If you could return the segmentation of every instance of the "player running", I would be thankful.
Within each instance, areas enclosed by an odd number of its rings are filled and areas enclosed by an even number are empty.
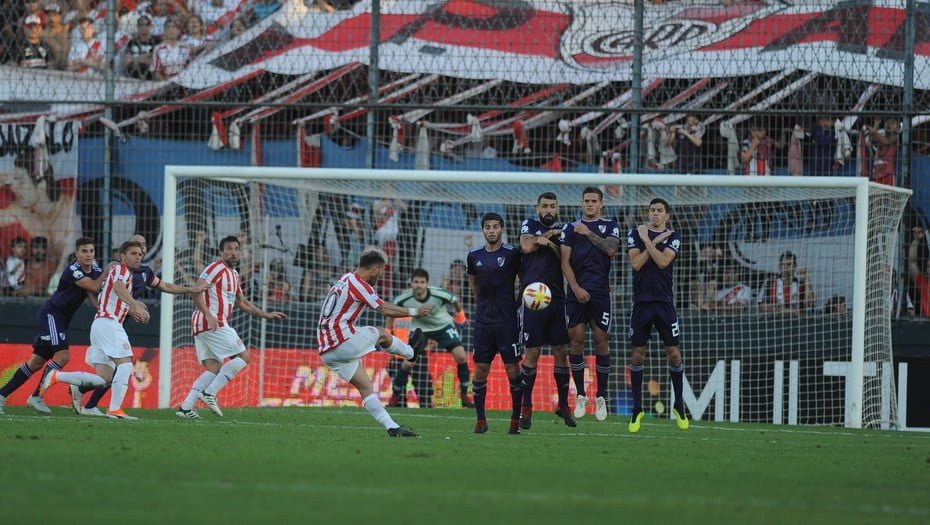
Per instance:
[[[196,309],[192,315],[191,323],[197,356],[205,370],[194,382],[191,389],[175,414],[179,417],[187,419],[201,419],[193,407],[199,398],[216,416],[223,417],[217,398],[217,393],[242,371],[250,362],[250,353],[230,322],[234,306],[250,315],[266,319],[286,319],[286,314],[276,311],[268,312],[254,305],[244,296],[240,283],[240,275],[235,268],[239,265],[240,243],[236,236],[226,236],[219,242],[219,258],[206,267],[200,275],[198,283],[206,286],[206,290],[193,296]]]
[[[568,408],[567,400],[570,378],[566,349],[569,340],[565,322],[565,297],[559,240],[562,226],[558,221],[558,201],[555,193],[545,192],[538,196],[536,208],[538,219],[526,219],[521,226],[520,245],[523,254],[522,261],[521,282],[522,286],[535,282],[544,282],[552,292],[552,301],[547,308],[540,311],[533,311],[521,306],[521,340],[525,346],[525,356],[521,369],[521,387],[523,396],[520,420],[520,427],[524,429],[532,428],[532,395],[536,377],[538,359],[542,345],[551,345],[554,361],[554,376],[558,394],[558,414],[568,426],[575,427],[577,423]]]
[[[341,377],[355,386],[362,398],[362,404],[375,420],[387,429],[388,435],[392,437],[419,437],[415,432],[397,424],[382,405],[372,386],[366,369],[360,365],[361,358],[378,349],[401,356],[410,361],[416,361],[426,345],[426,337],[421,329],[414,330],[407,344],[388,333],[383,327],[359,326],[354,325],[366,306],[385,316],[397,318],[409,316],[415,318],[429,315],[433,308],[429,303],[417,308],[404,308],[382,300],[369,283],[376,283],[384,272],[388,259],[386,254],[378,248],[368,248],[361,253],[357,269],[342,276],[330,289],[323,302],[318,327],[318,348],[323,362]]]
[[[642,406],[642,389],[646,347],[654,325],[665,345],[670,377],[675,397],[675,401],[672,409],[678,428],[685,430],[689,428],[689,422],[685,415],[682,393],[684,366],[679,347],[680,328],[674,301],[672,278],[673,264],[680,250],[682,241],[680,233],[667,228],[670,212],[669,204],[661,198],[654,198],[649,205],[649,225],[641,225],[629,232],[627,250],[633,271],[633,308],[630,320],[630,337],[632,352],[630,369],[633,412],[628,427],[630,433],[639,432],[644,414]]]

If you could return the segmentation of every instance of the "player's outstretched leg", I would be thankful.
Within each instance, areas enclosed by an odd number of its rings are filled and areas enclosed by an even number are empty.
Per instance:
[[[128,390],[128,381],[133,369],[132,363],[128,361],[126,362],[118,362],[111,384],[111,397],[109,407],[107,411],[107,417],[112,419],[127,420],[135,420],[139,418],[127,414],[122,408],[122,403]]]
[[[0,414],[4,414],[4,408],[6,403],[6,399],[29,379],[30,379],[34,372],[28,365],[28,362],[24,362],[17,369],[9,380],[0,390]]]
[[[38,412],[50,415],[51,411],[40,394],[42,384],[50,372],[62,370],[62,366],[54,360],[48,360],[43,370],[43,373],[37,386],[32,394],[27,401],[28,405]]]
[[[224,416],[218,403],[217,394],[224,387],[244,369],[248,364],[246,360],[242,358],[241,355],[234,357],[223,364],[218,372],[209,385],[205,388],[200,396],[201,399],[213,413],[219,417]]]

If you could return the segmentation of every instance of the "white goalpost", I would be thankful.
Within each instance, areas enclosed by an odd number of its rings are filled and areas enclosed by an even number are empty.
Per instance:
[[[232,322],[252,354],[250,366],[220,394],[221,404],[232,406],[325,406],[358,404],[351,391],[320,364],[315,348],[318,307],[330,282],[353,267],[361,247],[380,243],[392,258],[387,278],[374,287],[387,301],[404,291],[414,267],[428,270],[431,286],[442,286],[459,295],[470,318],[470,291],[462,285],[461,266],[469,249],[484,244],[477,218],[487,210],[503,215],[508,242],[517,243],[520,222],[532,216],[538,194],[549,190],[559,195],[560,223],[577,221],[584,187],[594,186],[604,190],[604,212],[627,228],[643,223],[649,199],[660,196],[672,205],[670,227],[682,232],[684,246],[675,264],[676,305],[682,326],[682,350],[686,365],[685,406],[693,419],[888,428],[899,422],[890,327],[893,271],[900,262],[897,233],[910,190],[888,187],[849,177],[780,177],[378,170],[197,166],[167,166],[165,170],[164,223],[162,238],[163,277],[179,284],[196,279],[206,262],[215,258],[217,241],[230,234],[242,238],[243,255],[240,268],[247,297],[260,307],[285,311],[290,319],[268,323],[236,314]],[[199,372],[190,331],[191,299],[161,295],[159,378],[159,407],[176,406]],[[621,417],[629,410],[627,318],[632,304],[630,266],[623,252],[612,267],[613,317],[610,338],[613,361],[610,410]],[[455,364],[446,353],[432,351],[422,373],[425,379],[406,394],[407,404],[455,407]],[[648,417],[667,417],[672,401],[661,345],[655,334],[650,342],[644,386]],[[538,411],[554,407],[550,357],[542,357],[533,400]],[[364,361],[385,401],[390,394],[389,359],[376,353]],[[509,393],[495,391],[492,379],[488,408],[509,403]],[[795,268],[787,273],[781,261],[792,259]],[[380,316],[369,315],[365,323],[382,324]],[[470,328],[461,333],[468,349]]]

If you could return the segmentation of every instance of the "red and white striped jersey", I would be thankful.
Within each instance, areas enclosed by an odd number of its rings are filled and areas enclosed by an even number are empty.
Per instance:
[[[116,264],[109,271],[98,295],[98,305],[95,318],[105,318],[115,320],[122,324],[129,310],[129,305],[119,298],[115,291],[115,287],[120,286],[124,288],[131,294],[132,292],[132,278],[133,272],[126,266],[122,264]]]
[[[334,349],[343,343],[356,332],[355,322],[366,306],[376,310],[383,302],[368,282],[358,278],[354,273],[346,273],[331,288],[327,294],[322,305],[318,329],[318,348],[321,353]]]
[[[222,327],[228,325],[237,297],[242,294],[240,283],[240,277],[238,271],[228,266],[221,260],[217,260],[205,268],[199,278],[211,284],[209,288],[202,292],[204,296],[204,301],[210,313],[218,319],[218,326]],[[199,309],[195,309],[192,318],[192,332],[194,336],[209,329],[204,315]]]

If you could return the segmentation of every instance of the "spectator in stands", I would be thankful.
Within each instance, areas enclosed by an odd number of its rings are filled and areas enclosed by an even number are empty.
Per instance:
[[[42,42],[48,45],[55,60],[53,67],[62,70],[67,68],[67,58],[69,55],[71,44],[70,27],[64,23],[60,5],[54,1],[45,6],[44,11],[46,18],[46,24],[41,37]]]
[[[758,298],[760,312],[771,313],[789,313],[797,315],[804,312],[812,307],[816,298],[809,282],[808,268],[804,267],[798,268],[796,255],[788,250],[779,256],[779,273],[773,275],[763,283]]]
[[[773,162],[776,149],[784,147],[784,144],[776,141],[767,135],[766,131],[761,125],[755,124],[750,128],[750,132],[748,138],[743,143],[741,155],[741,159],[743,166],[743,174],[748,175],[766,176],[773,175]]]
[[[302,277],[300,295],[302,300],[315,303],[321,301],[331,286],[339,277],[331,261],[328,248],[322,243],[313,239],[307,248],[310,254],[306,269]]]
[[[23,23],[25,23],[25,17],[31,16],[35,16],[39,18],[41,27],[46,24],[46,16],[41,6],[40,0],[25,0],[25,12],[23,16]]]
[[[162,39],[164,34],[166,25],[169,19],[170,15],[168,7],[168,0],[153,0],[149,3],[141,4],[138,9],[141,14],[145,14],[149,16],[152,23],[151,35]]]
[[[910,278],[914,286],[919,309],[918,315],[922,317],[930,317],[930,258],[925,259],[923,268],[922,270],[918,260],[918,253],[925,244],[925,233],[922,227],[917,226],[912,229],[913,237],[908,249],[908,254],[907,259]]]
[[[237,17],[232,20],[229,29],[229,40],[232,40],[238,37],[245,32],[248,28],[248,24],[243,17]]]
[[[286,272],[284,263],[282,259],[275,259],[269,264],[267,285],[268,301],[271,304],[280,304],[289,302],[291,299],[291,291],[292,287],[286,277]]]
[[[22,287],[25,277],[25,260],[27,249],[27,244],[23,237],[18,236],[11,240],[10,247],[10,253],[5,262],[5,274],[6,278],[5,287],[16,294]]]
[[[186,28],[186,32],[182,38],[181,41],[191,47],[192,56],[196,56],[212,48],[214,40],[212,36],[206,34],[204,24],[202,18],[198,15],[192,15],[187,18]]]
[[[229,13],[233,12],[238,8],[239,0],[192,0],[193,12],[201,17],[204,24],[209,27],[221,20],[226,19]]]
[[[18,44],[12,54],[12,61],[20,67],[32,69],[46,69],[53,68],[55,63],[55,58],[50,48],[46,43],[41,41],[42,29],[41,19],[35,15],[29,15],[24,19],[23,26],[23,30],[25,39],[22,43]]]
[[[884,128],[881,121],[876,121],[871,127],[867,126],[863,129],[868,133],[868,138],[873,152],[872,169],[870,173],[870,180],[881,184],[894,185],[900,132],[900,124],[897,119],[889,118],[884,121]]]
[[[56,264],[49,256],[48,238],[37,236],[31,239],[29,244],[28,257],[25,264],[25,274],[21,288],[15,294],[19,296],[37,296],[42,297],[47,295],[50,280],[56,269]]]
[[[305,0],[304,2],[308,9],[310,13],[332,13],[336,11],[336,7],[328,0]]]
[[[672,129],[676,142],[675,147],[677,155],[677,171],[682,174],[701,174],[703,171],[702,167],[701,148],[703,143],[704,127],[696,115],[688,115],[684,126],[673,126]]]
[[[471,316],[475,313],[472,308],[474,297],[469,284],[465,263],[461,259],[456,259],[450,264],[448,273],[443,280],[441,287],[446,290],[452,293],[462,301],[463,308],[467,315]]]
[[[68,70],[83,74],[91,74],[104,71],[104,55],[105,51],[102,42],[95,37],[95,27],[92,19],[88,17],[84,17],[78,21],[78,26],[81,36],[81,40],[72,45],[68,58]]]
[[[810,131],[811,144],[809,152],[806,174],[817,176],[829,176],[833,174],[834,162],[834,158],[837,143],[836,134],[832,120],[829,116],[821,116],[812,125]]]
[[[188,65],[191,59],[191,47],[180,41],[181,31],[180,22],[176,19],[169,19],[165,24],[163,41],[154,48],[152,61],[150,69],[157,80],[165,80],[178,74]]]
[[[271,15],[281,7],[279,0],[254,0],[250,5],[248,9],[251,10],[253,23],[257,23]]]
[[[700,306],[703,310],[710,311],[736,313],[742,313],[747,312],[751,304],[752,296],[752,288],[741,281],[741,269],[736,263],[731,261],[723,265],[721,286],[715,292],[713,297]]]
[[[693,259],[689,252],[697,252],[697,261],[690,265],[690,292],[687,296],[689,307],[699,307],[713,300],[721,281],[721,270],[723,265],[724,251],[718,246],[708,243],[703,245],[697,250],[683,250],[682,258]]]
[[[824,303],[823,310],[823,315],[845,315],[848,311],[847,302],[845,296],[837,294],[832,296]]]
[[[129,42],[125,51],[124,60],[125,74],[131,77],[146,80],[154,80],[154,75],[151,68],[154,49],[161,41],[152,35],[152,21],[149,15],[139,15],[136,25],[136,35]]]

